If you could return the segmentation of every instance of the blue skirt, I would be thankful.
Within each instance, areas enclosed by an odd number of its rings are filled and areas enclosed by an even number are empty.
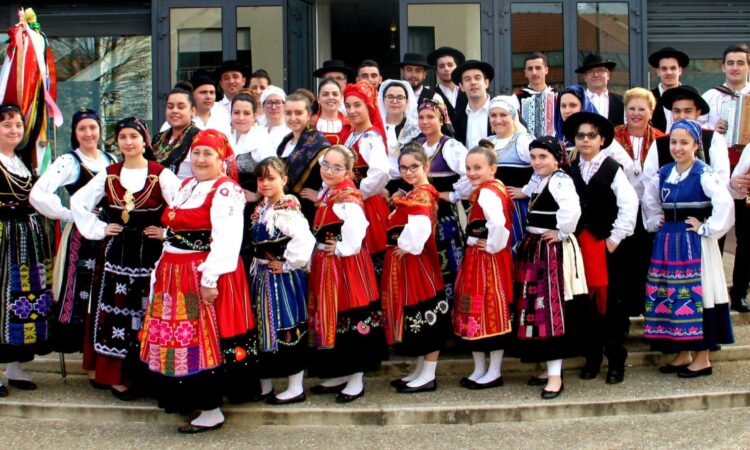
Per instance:
[[[511,217],[512,223],[511,225],[512,253],[514,260],[517,255],[517,250],[523,240],[525,234],[528,209],[529,199],[523,199],[519,200],[513,200],[514,208]]]

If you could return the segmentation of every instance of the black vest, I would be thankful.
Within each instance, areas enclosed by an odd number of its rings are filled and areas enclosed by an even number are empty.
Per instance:
[[[557,228],[557,221],[556,214],[559,209],[559,205],[555,200],[549,189],[549,182],[541,192],[532,194],[529,204],[529,208],[526,221],[528,226],[532,227],[548,229],[552,230]],[[551,177],[555,176],[554,172]]]
[[[73,183],[66,185],[65,188],[69,195],[75,194],[79,189],[87,184],[97,174],[90,171],[83,163],[79,155],[74,151],[69,153],[79,165],[79,178]],[[104,157],[110,165],[117,160],[108,153],[102,152],[103,157]]]
[[[576,231],[577,235],[586,227],[595,237],[602,240],[609,237],[618,212],[616,194],[610,189],[620,165],[610,157],[606,157],[595,174],[590,179],[588,185],[584,182],[579,165],[579,157],[568,166],[568,172],[572,178],[579,196],[582,214]]]
[[[670,152],[670,135],[666,135],[660,137],[655,140],[659,159],[659,167],[662,167],[674,161],[674,160]],[[703,129],[702,133],[703,155],[698,154],[697,157],[702,160],[708,165],[710,165],[710,150],[714,131]]]

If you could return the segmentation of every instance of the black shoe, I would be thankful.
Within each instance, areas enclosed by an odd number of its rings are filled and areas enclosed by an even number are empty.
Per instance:
[[[37,385],[31,381],[23,380],[16,380],[8,379],[8,385],[16,388],[22,390],[37,390]]]
[[[527,385],[530,386],[542,386],[547,384],[547,378],[542,378],[537,376],[533,376],[528,380]]]
[[[395,379],[390,381],[390,385],[395,388],[398,388],[408,383],[409,382],[399,378]]]
[[[335,402],[338,403],[344,404],[345,403],[349,403],[359,398],[364,396],[364,388],[358,393],[353,395],[344,393],[342,392],[338,393],[338,394],[335,399]]]
[[[467,377],[462,377],[459,382],[460,386],[465,388],[472,389],[472,387],[470,387],[476,383],[472,380]]]
[[[99,383],[97,382],[93,379],[89,379],[89,382],[92,387],[99,390],[105,390],[110,388],[110,385]]]
[[[283,405],[304,402],[306,399],[306,395],[303,391],[302,393],[294,397],[287,399],[280,399],[274,395],[267,398],[265,403],[272,405]]]
[[[606,380],[606,384],[618,384],[624,382],[624,373],[625,373],[624,369],[616,368],[610,368],[607,373]]]
[[[685,368],[689,365],[689,363],[687,364],[675,365],[671,364],[667,364],[662,366],[658,368],[659,372],[665,374],[672,374],[676,373]]]
[[[412,393],[429,392],[437,390],[437,383],[435,379],[424,384],[420,386],[415,387],[411,387],[406,385],[396,390],[400,393]]]
[[[205,426],[195,425],[188,423],[178,428],[176,432],[183,434],[196,434],[218,429],[223,426],[224,422],[211,426]]]
[[[594,369],[586,367],[585,367],[580,371],[579,378],[585,380],[589,380],[594,379],[598,376],[599,372],[599,369]]]
[[[327,394],[340,393],[345,387],[347,383],[342,383],[342,384],[334,386],[314,385],[310,390],[313,394],[320,395]]]
[[[9,394],[9,392],[6,386],[2,385],[0,385],[0,398],[3,398],[8,396]]]
[[[138,399],[142,396],[134,389],[128,389],[125,391],[119,391],[115,389],[110,387],[110,392],[117,398],[122,401],[133,401]]]
[[[732,309],[738,312],[743,313],[750,312],[750,304],[748,304],[746,297],[744,297],[738,300],[732,300],[731,305],[731,309]]]
[[[682,369],[677,372],[677,376],[681,378],[694,378],[704,376],[708,376],[712,375],[712,366],[711,366],[695,371],[691,370],[687,367]]]
[[[473,384],[469,385],[467,389],[476,390],[480,390],[503,386],[503,380],[502,375],[496,379],[492,381],[485,383],[473,382]]]
[[[549,391],[545,389],[542,390],[541,394],[541,398],[547,400],[553,399],[557,397],[561,394],[564,389],[564,382],[557,391]]]

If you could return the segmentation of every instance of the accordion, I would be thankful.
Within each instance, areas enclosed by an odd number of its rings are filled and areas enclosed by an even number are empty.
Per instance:
[[[535,137],[539,137],[549,135],[555,136],[554,123],[554,116],[556,92],[543,92],[520,99],[520,104],[521,116],[527,127],[529,133]]]
[[[750,95],[741,95],[721,104],[720,111],[720,118],[726,120],[728,124],[727,130],[724,136],[728,147],[736,146],[740,146],[744,147],[750,140]]]

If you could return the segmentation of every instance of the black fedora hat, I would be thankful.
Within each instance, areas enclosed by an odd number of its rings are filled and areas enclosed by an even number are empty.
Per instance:
[[[678,100],[687,99],[693,100],[695,102],[696,108],[700,110],[702,115],[708,114],[710,111],[710,107],[703,97],[700,94],[694,86],[682,85],[669,89],[663,93],[661,97],[663,106],[669,110],[671,110],[674,102]]]
[[[220,80],[223,73],[231,71],[235,71],[239,72],[246,78],[250,78],[251,74],[251,69],[247,65],[243,64],[236,60],[227,60],[222,62],[220,66],[216,69],[215,74],[216,81]]]
[[[664,58],[675,58],[678,62],[679,66],[683,68],[688,66],[690,60],[689,56],[685,53],[678,50],[672,47],[664,47],[648,56],[648,60],[649,64],[654,68],[659,68],[659,61]]]
[[[587,112],[578,112],[570,116],[563,124],[563,132],[568,142],[575,142],[575,136],[578,132],[579,126],[584,123],[591,123],[598,129],[600,134],[604,139],[604,143],[602,149],[609,147],[614,139],[614,128],[611,122],[605,117],[597,113]]]
[[[331,72],[341,72],[345,74],[349,79],[353,78],[355,74],[354,70],[346,65],[342,60],[327,60],[323,62],[322,66],[314,71],[313,75],[318,78],[324,78],[324,75]]]
[[[484,76],[491,82],[494,77],[494,70],[493,66],[488,63],[482,61],[474,60],[468,60],[460,65],[453,71],[451,76],[452,80],[455,84],[460,84],[462,75],[465,71],[473,69],[477,69],[483,72]]]
[[[601,55],[597,53],[590,53],[585,56],[583,62],[580,67],[575,70],[575,73],[582,74],[591,69],[598,67],[605,67],[609,70],[613,70],[616,66],[616,63],[614,61],[608,60],[603,59]]]
[[[216,88],[217,84],[215,79],[209,75],[209,73],[202,69],[198,69],[193,75],[190,80],[190,84],[191,84],[194,90],[201,86],[209,84]]]
[[[434,67],[427,62],[425,55],[418,53],[405,53],[402,60],[398,66],[402,68],[407,65],[418,66],[424,67],[426,69],[433,69]]]
[[[437,60],[442,57],[447,56],[452,56],[457,66],[465,62],[465,55],[460,51],[454,48],[450,47],[441,47],[436,49],[427,55],[427,63],[433,66],[437,66]]]

